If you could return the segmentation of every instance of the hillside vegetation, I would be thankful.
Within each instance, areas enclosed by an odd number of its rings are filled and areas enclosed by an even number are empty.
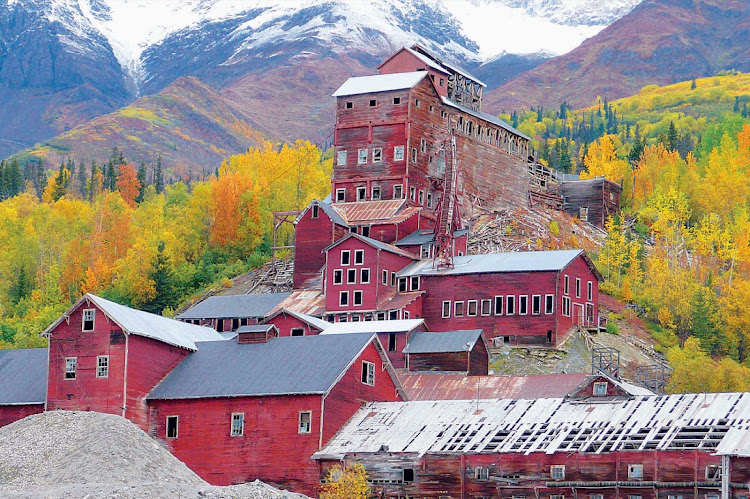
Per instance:
[[[83,293],[89,292],[151,312],[168,312],[194,293],[248,270],[268,259],[272,212],[302,208],[312,199],[328,195],[332,162],[307,141],[292,145],[277,146],[270,144],[230,158],[207,181],[166,185],[158,175],[152,185],[146,185],[145,174],[121,156],[113,162],[117,171],[111,177],[97,167],[91,177],[72,175],[64,163],[56,175],[50,177],[42,193],[29,181],[25,192],[0,202],[0,343],[0,348],[40,346],[45,343],[38,335]]]

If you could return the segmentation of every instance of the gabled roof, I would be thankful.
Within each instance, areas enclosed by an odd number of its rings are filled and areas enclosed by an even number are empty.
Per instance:
[[[475,111],[469,108],[457,103],[454,101],[445,97],[442,98],[443,103],[473,116],[477,118],[481,119],[505,129],[519,136],[528,140],[532,139],[516,129],[504,121],[493,115],[479,111]]]
[[[31,349],[0,350],[0,405],[13,405],[44,404],[46,400],[48,364],[47,354],[48,350],[44,348]]]
[[[325,330],[332,325],[331,323],[313,316],[298,312],[283,307],[276,310],[276,311],[264,320],[268,322],[280,314],[287,314],[321,331]]]
[[[388,223],[396,223],[404,218],[399,216],[397,220],[393,220],[404,211],[409,210],[410,216],[422,210],[419,208],[406,206],[406,200],[402,199],[394,199],[392,200],[364,201],[341,203],[336,203],[330,206],[343,218],[347,224]]]
[[[351,77],[332,94],[333,97],[340,97],[360,94],[384,92],[397,90],[410,89],[429,74],[425,71],[418,71],[416,72],[385,74],[357,77]]]
[[[465,77],[470,79],[484,87],[488,86],[478,78],[470,73],[454,64],[443,60],[428,50],[423,46],[419,44],[414,44],[411,49],[415,52],[422,52],[424,56],[433,60],[448,69]]]
[[[417,332],[412,335],[406,347],[404,348],[403,353],[412,354],[445,353],[468,352],[472,350],[477,342],[482,338],[482,329],[474,329],[472,330],[460,330],[444,332]]]
[[[126,333],[154,339],[172,345],[192,350],[196,350],[195,342],[204,341],[223,340],[222,336],[212,328],[190,324],[161,316],[138,310],[87,293],[78,300],[71,308],[44,331],[41,335],[48,335],[64,320],[85,302],[92,303],[105,314]]]
[[[400,240],[394,243],[395,246],[412,246],[433,243],[435,240],[433,229],[418,229]],[[454,232],[454,238],[460,237],[470,232],[466,229],[459,229]]]
[[[275,325],[271,324],[257,324],[253,325],[249,325],[241,326],[236,330],[236,333],[260,333],[264,332],[266,333],[271,330],[276,329]]]
[[[396,56],[400,53],[405,51],[417,58],[431,68],[450,76],[451,72],[436,61],[432,59],[424,54],[420,53],[409,47],[403,46],[402,48],[389,57],[377,67],[379,69]]]
[[[325,311],[325,296],[319,288],[314,289],[303,289],[294,291],[273,310],[272,315],[282,308],[291,311],[310,316],[317,316],[322,315]]]
[[[304,394],[326,394],[366,347],[377,338],[372,334],[351,334],[338,336],[312,336],[273,338],[264,343],[240,344],[229,341],[203,342],[198,344],[199,349],[184,360],[149,394],[148,399],[177,399]]]
[[[275,307],[291,294],[287,293],[274,293],[256,294],[212,296],[198,303],[178,316],[179,319],[210,319],[233,318],[263,318]]]
[[[353,237],[377,249],[388,252],[408,258],[412,260],[418,260],[418,258],[411,254],[401,249],[389,244],[351,232],[350,233],[323,249],[322,252],[326,252],[345,241]]]
[[[638,396],[633,399],[607,401],[594,404],[570,401],[560,398],[524,400],[507,400],[419,401],[395,403],[369,403],[357,412],[338,432],[323,449],[313,455],[313,459],[339,459],[350,453],[376,453],[385,449],[391,453],[413,453],[420,456],[430,453],[470,454],[544,453],[548,454],[605,453],[643,449],[656,449],[664,451],[692,451],[697,447],[708,453],[720,449],[730,452],[743,451],[747,441],[739,446],[730,444],[728,439],[747,438],[738,431],[733,436],[728,433],[730,428],[750,432],[750,393],[706,393],[657,396]]]
[[[551,374],[519,376],[468,376],[464,374],[419,372],[400,372],[399,376],[409,400],[462,400],[562,398],[575,389],[589,376],[585,373]]]
[[[320,334],[322,335],[347,335],[353,333],[404,333],[412,331],[424,324],[424,319],[402,319],[398,320],[368,321],[331,323],[329,327]]]
[[[433,260],[424,260],[412,263],[396,274],[400,277],[406,277],[420,275],[454,275],[488,273],[511,272],[560,271],[580,255],[585,255],[584,250],[560,250],[556,251],[539,251],[498,253],[475,255],[467,255],[454,257],[454,268],[434,269]]]
[[[295,225],[301,220],[308,211],[315,205],[319,206],[328,217],[336,224],[341,226],[348,227],[346,220],[332,207],[330,195],[325,200],[312,200],[308,205],[297,217],[293,223]]]

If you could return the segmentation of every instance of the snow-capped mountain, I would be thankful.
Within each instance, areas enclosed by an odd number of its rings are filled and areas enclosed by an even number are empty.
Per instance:
[[[471,69],[491,59],[486,71],[500,70],[509,53],[516,68],[537,64],[539,53],[555,55],[569,51],[633,8],[640,0],[87,0],[0,0],[0,156],[121,106],[141,95],[157,93],[181,76],[195,76],[219,90],[231,87],[236,94],[238,82],[250,74],[273,71],[311,61],[336,61],[351,74],[373,66],[397,47],[418,42]]]

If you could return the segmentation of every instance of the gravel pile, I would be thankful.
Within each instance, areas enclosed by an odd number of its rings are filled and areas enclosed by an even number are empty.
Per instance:
[[[303,498],[307,496],[281,491],[258,481],[246,484],[227,487],[216,487],[209,485],[177,459],[158,441],[151,438],[131,422],[118,416],[91,412],[53,411],[28,417],[0,429],[0,496],[6,498],[157,498],[168,497],[191,498],[250,498],[254,499]]]

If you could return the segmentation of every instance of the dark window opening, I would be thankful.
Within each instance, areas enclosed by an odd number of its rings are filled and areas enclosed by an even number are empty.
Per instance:
[[[546,335],[546,339],[548,343],[551,343],[552,341],[552,331],[550,330],[548,330]]]
[[[371,107],[375,107],[377,103],[377,101],[373,99],[369,101],[369,106]]]
[[[403,470],[403,481],[408,483],[409,482],[413,482],[415,477],[415,473],[414,469],[407,468]]]
[[[396,341],[397,337],[395,333],[391,333],[389,334],[388,347],[388,351],[392,352],[396,351]]]
[[[166,437],[174,439],[178,437],[178,416],[168,416],[166,423],[167,424]]]
[[[236,330],[239,326],[239,319],[235,318],[233,319],[232,320],[232,331]]]
[[[396,104],[400,104],[400,97],[394,97],[393,100],[393,104],[398,105]]]
[[[291,336],[294,337],[304,336],[304,329],[302,328],[292,328],[291,331]]]
[[[313,205],[312,210],[312,218],[318,218],[319,216],[319,206],[317,205]]]
[[[353,102],[349,101],[347,102],[346,103],[346,109],[352,109],[353,107]]]

